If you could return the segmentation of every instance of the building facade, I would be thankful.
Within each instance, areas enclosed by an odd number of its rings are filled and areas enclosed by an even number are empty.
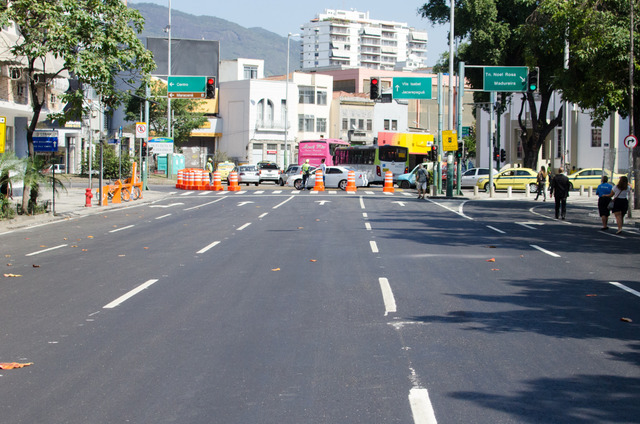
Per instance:
[[[352,68],[359,67],[383,70],[413,70],[425,67],[427,52],[427,31],[417,31],[406,23],[371,19],[368,12],[325,9],[324,13],[317,14],[315,19],[301,26],[302,32],[302,49],[301,66],[302,70],[318,68]]]

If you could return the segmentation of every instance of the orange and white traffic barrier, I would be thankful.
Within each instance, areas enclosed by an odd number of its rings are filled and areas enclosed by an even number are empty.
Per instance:
[[[180,170],[178,170],[177,177],[176,189],[184,189],[184,170],[182,169]]]
[[[221,175],[220,171],[215,171],[213,175],[213,186],[212,190],[215,191],[222,191],[224,190],[221,183]]]
[[[233,171],[229,174],[229,185],[227,190],[230,191],[240,191],[240,187],[238,184],[238,177],[237,172]]]
[[[185,169],[185,180],[184,189],[187,190],[192,190],[193,188],[193,173],[191,169],[187,169],[186,171]]]
[[[385,173],[385,181],[383,191],[385,193],[394,193],[393,178],[393,174],[390,170]]]
[[[209,183],[209,176],[208,172],[204,171],[201,171],[201,186],[200,184],[199,190],[206,190],[210,187],[208,187]]]
[[[355,179],[355,171],[352,171],[352,170],[348,172],[348,177],[346,189],[346,192],[355,192],[357,191]]]
[[[315,182],[314,191],[325,191],[324,183],[323,178],[323,174],[322,170],[318,169],[315,173],[316,177]]]

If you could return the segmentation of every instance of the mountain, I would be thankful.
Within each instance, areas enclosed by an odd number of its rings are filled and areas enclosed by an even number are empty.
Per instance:
[[[222,60],[227,60],[239,58],[263,59],[265,64],[265,76],[286,74],[286,62],[287,38],[261,28],[246,28],[226,20],[211,16],[198,16],[185,13],[172,9],[171,13],[172,27],[172,38],[216,40],[220,42],[220,55]],[[145,19],[144,30],[141,35],[142,40],[148,37],[166,37],[164,30],[168,23],[168,8],[163,6],[150,3],[128,3],[129,7],[137,9]],[[298,42],[290,41],[290,71],[298,69],[300,61],[301,48]]]

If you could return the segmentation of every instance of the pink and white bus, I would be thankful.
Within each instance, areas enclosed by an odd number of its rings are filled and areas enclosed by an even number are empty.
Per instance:
[[[304,140],[299,142],[298,164],[303,164],[307,158],[311,166],[319,166],[321,163],[321,159],[325,158],[325,163],[328,167],[334,165],[333,157],[337,148],[340,147],[348,147],[350,143],[339,139],[320,139],[316,140]]]

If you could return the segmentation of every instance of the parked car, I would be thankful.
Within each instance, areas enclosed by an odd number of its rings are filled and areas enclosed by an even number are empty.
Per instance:
[[[232,162],[226,161],[224,162],[219,162],[217,166],[216,171],[219,171],[221,176],[221,180],[227,180],[228,178],[229,173],[235,169],[235,164]]]
[[[516,190],[527,190],[531,193],[537,192],[537,172],[529,168],[510,168],[500,172],[493,177],[494,190],[503,190],[510,186]],[[486,191],[489,191],[489,177],[485,177],[478,180],[477,187]]]
[[[463,173],[461,177],[461,188],[470,187],[474,187],[480,179],[484,178],[488,178],[489,174],[489,168],[472,168]],[[492,171],[494,176],[498,174],[497,170],[493,169]]]
[[[238,181],[239,184],[246,184],[247,186],[252,183],[258,186],[259,184],[259,174],[256,165],[242,165],[237,167]]]
[[[302,170],[302,165],[292,164],[287,167],[287,169],[280,174],[278,184],[279,182],[280,186],[284,186],[286,183],[289,177],[296,174],[301,174]]]
[[[327,188],[340,188],[341,190],[345,190],[348,182],[348,174],[351,169],[343,166],[328,166],[326,169],[326,173],[324,185]],[[369,183],[365,172],[357,171],[354,170],[356,187],[366,187]],[[293,187],[299,190],[302,189],[302,174],[291,175],[287,181],[287,186]],[[307,188],[312,189],[315,185],[315,172],[312,172],[307,183]]]
[[[578,171],[568,176],[571,190],[578,189],[582,186],[586,188],[591,187],[595,189],[601,183],[602,175],[602,168],[587,168]],[[611,171],[605,169],[605,175],[607,175],[611,184],[615,185],[623,174],[618,174],[614,173],[612,179]]]
[[[55,174],[61,173],[65,173],[66,171],[66,165],[64,164],[53,164],[51,165],[50,165],[42,171],[43,173],[47,174],[51,173],[55,170]]]
[[[257,164],[257,168],[259,175],[259,183],[262,183],[264,181],[272,181],[277,184],[278,184],[279,179],[281,171],[276,163],[270,162],[260,162]]]

